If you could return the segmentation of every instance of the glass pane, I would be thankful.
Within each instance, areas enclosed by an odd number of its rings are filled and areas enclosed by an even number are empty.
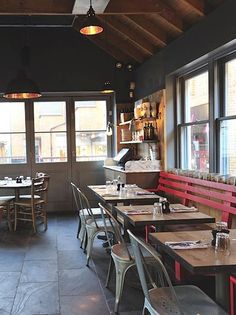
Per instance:
[[[189,169],[203,171],[209,171],[209,124],[201,124],[199,125],[195,125],[184,127],[182,127],[182,151],[181,149],[182,156],[182,168]]]
[[[67,143],[66,134],[67,133],[64,132],[60,133],[35,133],[35,155],[36,163],[40,163],[61,162],[66,162],[67,160]]]
[[[225,115],[228,116],[232,115],[236,115],[236,59],[233,59],[225,64],[225,102],[226,106],[225,111],[226,111]]]
[[[0,134],[0,164],[13,164],[26,163],[26,143],[25,134],[23,133],[21,134]]]
[[[107,155],[107,139],[106,132],[77,132],[76,135],[76,161],[86,161],[103,160]]]
[[[107,117],[106,116],[106,101],[104,100],[93,100],[89,101],[76,101],[75,104],[75,130],[77,131],[106,130]]]
[[[0,102],[0,132],[5,132],[9,133],[14,132],[25,132],[25,106],[24,102]]]
[[[220,162],[221,160],[220,172],[223,174],[229,174],[236,175],[236,120],[230,120],[226,121],[222,121],[220,127]]]
[[[209,102],[208,79],[208,72],[205,72],[201,74],[193,77],[185,81],[185,113],[186,117],[185,122],[192,122],[204,120],[208,120],[209,106]]]
[[[66,103],[64,102],[34,102],[34,124],[35,132],[39,132],[46,131],[51,132],[66,131]]]

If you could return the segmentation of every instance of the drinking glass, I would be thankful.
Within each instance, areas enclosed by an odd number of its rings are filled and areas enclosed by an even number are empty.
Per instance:
[[[155,202],[153,206],[153,214],[154,218],[156,216],[162,216],[163,212],[162,214],[162,204],[157,202]]]
[[[230,253],[230,241],[229,234],[225,233],[217,233],[216,238],[215,251],[216,253],[220,252],[226,255],[229,255]]]
[[[112,182],[108,180],[106,182],[106,193],[111,193],[112,187]]]

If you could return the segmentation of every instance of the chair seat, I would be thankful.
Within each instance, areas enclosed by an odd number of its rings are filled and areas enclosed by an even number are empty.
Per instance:
[[[127,248],[129,252],[129,254],[128,256],[126,250],[122,244],[116,244],[112,246],[112,255],[119,259],[130,261],[130,258],[131,257],[132,260],[134,260],[134,257],[132,245],[130,243],[126,243]],[[146,260],[150,258],[151,261],[155,261],[154,260],[150,254],[144,249],[142,249],[142,254],[145,259]],[[129,255],[131,256],[129,258]]]
[[[101,217],[101,209],[99,208],[91,208],[91,210],[95,218],[97,218]],[[83,209],[83,212],[87,219],[89,216],[90,218],[90,214],[89,214],[87,209]],[[81,209],[80,211],[82,211]]]
[[[197,286],[186,285],[184,286],[175,286],[174,288],[181,307],[182,313],[190,315],[203,314],[226,315],[228,314],[210,298],[201,290]],[[169,288],[163,287],[161,288],[156,288],[149,291],[151,301],[154,307],[157,312],[163,315],[176,314],[180,314],[178,307],[171,297],[171,293]]]
[[[9,202],[15,199],[15,197],[13,196],[0,196],[0,206],[4,205]]]

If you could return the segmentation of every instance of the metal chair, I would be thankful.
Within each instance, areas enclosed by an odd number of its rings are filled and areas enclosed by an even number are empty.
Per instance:
[[[17,201],[15,201],[14,206],[15,219],[14,228],[15,232],[16,230],[18,221],[28,221],[32,222],[34,232],[37,233],[36,220],[37,218],[41,218],[43,221],[45,231],[47,228],[47,214],[46,212],[47,196],[50,176],[41,176],[43,177],[32,178],[32,181],[30,199],[28,196],[25,198],[21,198]]]
[[[101,213],[100,208],[90,208],[92,209],[82,208],[85,206],[82,204],[81,193],[82,193],[80,189],[72,182],[71,183],[72,191],[75,204],[78,216],[78,221],[79,219],[77,233],[77,238],[79,238],[81,242],[81,246],[80,247],[85,249],[87,244],[86,231],[86,222],[88,223],[93,221],[93,217],[96,218],[101,218]]]
[[[79,215],[79,229],[78,227],[79,234],[77,234],[81,240],[81,247],[84,243],[84,248],[86,248],[87,260],[87,266],[89,266],[89,261],[91,256],[93,245],[94,239],[99,233],[104,232],[105,234],[105,229],[102,220],[97,218],[93,211],[94,208],[91,207],[87,198],[85,195],[75,184],[71,183],[74,197],[76,205]],[[100,214],[101,216],[101,211],[99,207]]]
[[[115,301],[114,312],[117,313],[118,311],[119,303],[122,295],[125,277],[127,272],[131,267],[135,266],[135,261],[133,255],[131,244],[125,242],[123,238],[121,233],[119,224],[110,211],[100,204],[101,211],[104,223],[105,229],[110,249],[111,249],[111,254],[108,271],[106,282],[105,286],[108,287],[113,267],[113,262],[115,266],[116,276],[116,286]],[[152,257],[146,252],[144,254],[147,263],[152,264],[154,261]],[[113,236],[111,239],[111,234],[108,229],[107,225],[107,221],[110,222],[110,226],[112,227]],[[105,221],[105,213],[108,219]]]
[[[144,315],[147,309],[151,315],[165,315],[173,314],[190,315],[203,314],[226,315],[227,313],[204,293],[198,287],[190,285],[178,286],[173,287],[168,274],[163,264],[154,249],[148,244],[143,242],[128,230],[133,249],[139,276],[145,298],[143,310],[142,314]],[[155,265],[157,269],[157,281],[153,280],[142,254],[141,250],[145,249],[155,259],[156,263]],[[147,287],[150,283],[151,288]]]

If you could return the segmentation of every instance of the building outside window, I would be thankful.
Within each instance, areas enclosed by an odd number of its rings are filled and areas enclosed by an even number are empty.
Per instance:
[[[227,174],[236,175],[236,58],[235,58],[228,61],[223,64],[223,86],[224,84],[223,92],[224,90],[223,101],[224,105],[223,110],[223,116],[219,119],[220,133],[220,172],[223,174]]]
[[[35,159],[36,163],[67,162],[67,137],[66,114],[66,102],[60,101],[42,101],[40,102],[34,102],[34,120],[35,142]]]
[[[181,88],[182,92],[181,97],[181,106],[183,106],[182,113],[182,123],[179,125],[181,140],[180,139],[181,146],[180,150],[181,154],[181,167],[185,169],[189,169],[203,171],[209,171],[209,94],[208,71],[203,72],[181,80]]]
[[[25,114],[25,102],[1,102],[0,105],[0,164],[21,164],[27,162],[26,155],[26,137]]]
[[[107,137],[106,133],[107,117],[107,108],[105,100],[87,100],[85,101],[75,101],[75,117],[76,149],[76,161],[93,161],[104,160],[107,156]]]

